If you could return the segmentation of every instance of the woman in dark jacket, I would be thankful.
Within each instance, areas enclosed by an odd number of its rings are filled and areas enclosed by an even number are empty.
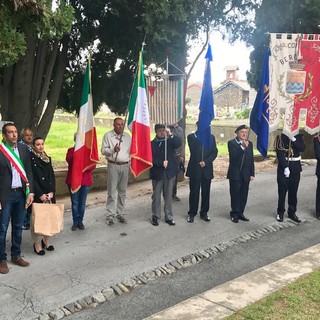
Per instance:
[[[33,139],[33,148],[31,154],[31,158],[32,168],[34,179],[34,191],[35,193],[34,202],[41,203],[50,201],[55,204],[55,178],[54,171],[52,166],[51,159],[44,150],[44,141],[41,137],[37,137]],[[31,227],[31,235],[34,242],[33,246],[35,254],[41,255],[45,254],[44,248],[48,251],[53,251],[54,247],[48,243],[50,238],[51,237],[45,236],[40,240],[40,235],[35,234],[34,229],[34,226]]]

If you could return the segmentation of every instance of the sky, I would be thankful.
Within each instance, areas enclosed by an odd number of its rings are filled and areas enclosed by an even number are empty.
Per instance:
[[[223,40],[220,33],[216,32],[211,35],[210,39],[210,43],[212,48],[213,60],[211,64],[212,82],[213,86],[220,84],[225,78],[226,71],[224,70],[225,66],[229,66],[238,65],[239,69],[238,74],[239,80],[246,80],[246,71],[250,69],[250,65],[249,56],[252,49],[246,47],[245,43],[238,41],[233,45],[229,44],[227,40]],[[203,82],[205,63],[205,59],[206,49],[203,55],[199,59],[191,75],[189,82]],[[193,45],[192,49],[190,51],[190,61],[194,60],[201,47]]]

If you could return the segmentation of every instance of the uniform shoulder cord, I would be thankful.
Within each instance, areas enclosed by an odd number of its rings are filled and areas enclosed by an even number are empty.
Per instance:
[[[281,135],[278,135],[275,140],[274,143],[274,149],[276,150],[288,152],[288,154],[290,154],[290,158],[293,154],[293,149],[291,145],[289,149],[287,148],[285,148],[284,144],[281,138]],[[290,148],[290,152],[289,151]]]

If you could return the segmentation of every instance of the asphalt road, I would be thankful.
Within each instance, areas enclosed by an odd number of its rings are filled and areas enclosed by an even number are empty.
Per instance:
[[[155,280],[135,289],[129,294],[125,294],[109,302],[102,304],[97,308],[82,311],[67,318],[69,319],[86,320],[90,319],[103,320],[107,319],[118,320],[130,319],[131,320],[140,320],[189,298],[240,276],[261,267],[318,243],[319,243],[319,231],[320,223],[314,223],[306,222],[297,227],[284,229],[279,232],[269,233],[257,240],[240,244],[223,252],[210,257],[199,264],[181,270],[175,273]],[[279,273],[285,274],[286,270],[279,270]]]
[[[116,224],[113,228],[105,224],[105,205],[100,205],[87,209],[85,224],[87,230],[72,232],[70,212],[65,216],[65,230],[53,240],[56,250],[42,257],[34,255],[30,235],[27,231],[23,237],[23,255],[31,264],[29,268],[21,268],[11,265],[9,274],[0,276],[0,319],[7,320],[34,319],[40,314],[45,313],[89,295],[93,294],[131,277],[156,268],[184,256],[238,237],[244,233],[274,224],[277,203],[276,170],[274,169],[258,174],[251,186],[246,213],[251,222],[232,223],[229,218],[230,202],[228,180],[212,182],[210,215],[213,221],[207,223],[197,218],[193,224],[186,223],[186,216],[188,209],[188,186],[180,187],[178,193],[183,201],[174,203],[174,218],[177,224],[174,228],[160,221],[159,227],[155,227],[150,224],[151,194],[146,194],[127,200],[126,208],[129,223],[125,225]],[[68,319],[141,319],[160,310],[254,269],[312,245],[318,242],[318,230],[320,222],[314,218],[314,211],[316,179],[314,166],[306,166],[303,171],[299,193],[298,215],[307,221],[298,226],[265,235],[257,240],[238,245],[199,264],[136,288],[129,294],[118,297],[94,310],[81,311]]]

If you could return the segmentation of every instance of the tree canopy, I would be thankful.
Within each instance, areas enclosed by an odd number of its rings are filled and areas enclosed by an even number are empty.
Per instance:
[[[229,33],[233,40],[237,38],[247,39],[253,27],[249,17],[253,17],[253,12],[260,1],[234,0],[108,0],[59,0],[57,8],[52,9],[52,0],[5,0],[0,7],[0,38],[5,39],[0,42],[0,109],[3,120],[13,120],[19,128],[30,126],[39,134],[45,137],[49,129],[57,105],[69,111],[78,111],[85,63],[90,53],[92,61],[92,84],[95,107],[105,101],[111,109],[120,114],[124,112],[128,102],[139,52],[142,42],[146,42],[144,59],[147,64],[152,62],[159,63],[169,57],[170,61],[183,71],[186,65],[189,39],[198,39],[200,32],[208,36],[212,30],[219,30],[225,34]],[[199,52],[203,47],[203,42],[199,47]]]
[[[251,86],[258,89],[262,66],[263,54],[265,50],[269,45],[269,33],[312,33],[316,34],[320,32],[319,23],[320,25],[320,8],[318,0],[291,0],[285,1],[267,0],[263,0],[261,6],[256,10],[255,25],[255,29],[251,37],[247,39],[247,43],[255,47],[250,56],[251,68],[250,72],[247,73],[248,80]]]

